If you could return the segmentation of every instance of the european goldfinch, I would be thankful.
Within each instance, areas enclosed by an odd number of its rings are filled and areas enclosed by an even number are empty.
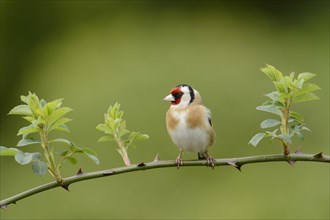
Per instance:
[[[186,84],[180,84],[172,89],[169,95],[162,100],[171,101],[171,105],[166,114],[166,124],[168,133],[175,145],[179,148],[180,152],[176,160],[177,167],[183,164],[182,155],[184,151],[198,153],[198,159],[207,159],[207,165],[214,167],[214,160],[208,153],[208,149],[215,141],[215,133],[212,127],[210,110],[203,105],[199,92]]]

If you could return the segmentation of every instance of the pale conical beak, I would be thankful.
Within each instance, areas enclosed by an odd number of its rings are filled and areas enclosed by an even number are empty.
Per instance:
[[[175,101],[175,99],[172,94],[171,94],[167,96],[162,100],[167,101]]]

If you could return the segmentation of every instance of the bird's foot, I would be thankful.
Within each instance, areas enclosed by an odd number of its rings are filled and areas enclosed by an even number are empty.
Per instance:
[[[178,169],[179,169],[180,166],[183,165],[183,161],[181,156],[178,156],[176,159],[177,170]]]
[[[208,155],[207,159],[206,157],[207,162],[207,166],[213,167],[211,168],[214,169],[215,165],[215,161],[212,157]]]

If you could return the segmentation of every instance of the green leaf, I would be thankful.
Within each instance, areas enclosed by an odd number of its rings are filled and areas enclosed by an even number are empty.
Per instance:
[[[102,132],[108,132],[109,130],[108,126],[105,124],[101,124],[97,125],[96,129]]]
[[[266,134],[264,133],[257,133],[257,134],[253,136],[249,142],[249,144],[255,147],[257,146],[260,141],[264,138]]]
[[[69,152],[70,151],[65,151],[59,154],[59,155],[63,157],[65,157]]]
[[[69,140],[62,138],[55,138],[57,139],[50,140],[49,143],[55,143],[53,142],[58,143],[64,143],[70,146],[72,146],[75,144]]]
[[[314,100],[318,100],[319,98],[319,97],[315,95],[316,94],[309,92],[311,93],[305,93],[301,95],[297,96],[293,98],[293,103],[298,103],[308,101]]]
[[[74,165],[75,164],[77,164],[77,159],[73,157],[69,156],[67,158],[66,156],[64,160],[66,160],[70,162],[70,163]]]
[[[280,110],[275,107],[272,105],[260,105],[262,106],[258,106],[256,109],[260,111],[263,111],[275,114],[280,116],[281,114]]]
[[[275,101],[279,101],[279,97],[280,93],[278,91],[274,91],[266,94],[264,95],[266,96],[272,100],[274,102]]]
[[[278,138],[287,143],[290,144],[292,143],[291,137],[288,135],[281,134],[277,136]]]
[[[298,121],[303,122],[304,120],[303,116],[296,112],[290,111],[289,115],[290,117],[291,118],[292,118]]]
[[[17,135],[22,135],[27,136],[28,134],[35,133],[41,131],[41,129],[40,128],[35,126],[34,124],[30,124],[29,126],[23,127],[20,129],[19,130]]]
[[[54,130],[62,131],[66,132],[70,132],[68,128],[65,124],[61,124],[63,125],[59,125],[58,127],[51,129]]]
[[[114,141],[114,138],[110,136],[103,136],[97,140],[99,141],[97,142],[105,142],[110,141]]]
[[[48,119],[48,128],[52,127],[54,124],[61,120],[63,120],[63,116],[71,111],[72,111],[72,109],[67,107],[63,107],[58,109],[57,108],[54,112],[53,111],[50,115]],[[63,124],[66,122],[62,123]],[[57,126],[59,125],[58,123]],[[54,127],[56,127],[55,125]]]
[[[32,163],[32,169],[34,173],[35,174],[39,176],[42,176],[46,174],[48,170],[48,167],[46,163],[40,160],[34,160]]]
[[[317,75],[312,73],[306,72],[301,73],[299,74],[297,79],[299,79],[297,80],[303,79],[304,81],[305,82],[316,76]]]
[[[135,141],[136,140],[140,141],[149,139],[149,135],[145,134],[139,134],[135,137]]]
[[[261,71],[267,75],[272,81],[278,81],[282,79],[283,78],[283,74],[281,72],[271,65],[266,64],[266,67],[262,68],[261,67]]]
[[[30,138],[27,138],[20,140],[17,145],[19,147],[30,145],[35,144],[39,144],[42,142],[38,139]]]
[[[298,90],[294,92],[293,97],[296,97],[301,95],[307,93],[318,90],[322,89],[318,86],[314,84],[308,83],[306,84],[304,84],[301,89]]]
[[[41,156],[39,152],[33,153],[27,153],[20,151],[19,150],[15,156],[15,159],[19,164],[24,165],[29,163],[34,159],[39,159]]]
[[[19,150],[15,148],[9,148],[2,146],[0,146],[0,156],[14,156],[21,150]]]
[[[21,117],[31,123],[36,119],[32,116],[24,116],[26,117]]]
[[[124,130],[120,130],[120,132],[118,134],[119,137],[121,137],[125,135],[130,133],[131,132],[125,129]]]
[[[51,131],[58,128],[59,127],[72,120],[73,119],[65,118],[64,117],[57,120],[57,121],[50,126],[49,127],[49,131]]]
[[[47,114],[48,116],[52,114],[55,110],[61,106],[63,99],[62,97],[61,99],[57,99],[51,102],[45,104],[44,106],[44,110]]]
[[[19,105],[17,106],[10,110],[11,111],[7,114],[10,115],[18,115],[31,116],[33,115],[31,110],[30,109],[28,105]]]
[[[88,148],[82,148],[83,153],[91,159],[95,164],[99,164],[100,162],[98,158],[97,159],[97,154],[92,150]]]
[[[304,83],[304,79],[302,77],[301,79],[295,80],[294,84],[296,88],[302,89]]]
[[[261,128],[268,128],[276,126],[282,123],[278,120],[274,119],[267,119],[263,121],[262,121],[260,125]]]

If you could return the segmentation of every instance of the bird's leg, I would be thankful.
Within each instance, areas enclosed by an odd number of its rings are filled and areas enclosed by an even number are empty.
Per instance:
[[[183,154],[183,150],[181,148],[180,153],[176,159],[177,170],[178,169],[179,169],[180,166],[183,165],[182,154]]]
[[[215,160],[209,155],[207,151],[206,150],[205,154],[207,162],[207,166],[211,166],[212,168],[213,170],[215,166]]]

